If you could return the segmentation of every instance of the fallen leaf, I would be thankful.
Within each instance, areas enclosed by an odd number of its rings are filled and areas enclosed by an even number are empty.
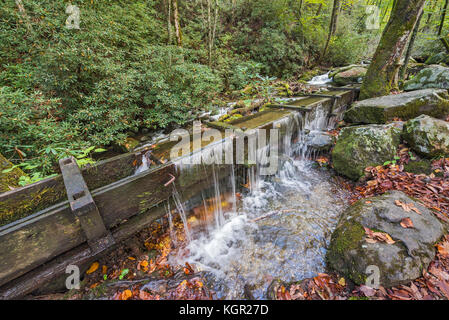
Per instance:
[[[338,284],[344,287],[346,284],[345,278],[342,277],[338,282]]]
[[[385,242],[388,244],[394,244],[395,242],[391,237],[389,234],[382,232],[375,232],[368,228],[364,227],[367,238],[364,240],[369,243]]]
[[[372,288],[365,285],[361,285],[360,287],[360,291],[367,297],[371,297],[375,295],[375,290]]]
[[[127,289],[128,290],[124,290],[122,294],[120,296],[120,300],[127,300],[132,297],[132,293],[131,290]]]
[[[436,245],[439,254],[440,254],[444,256],[449,256],[449,242],[447,241],[442,242],[444,243],[440,243]]]
[[[86,274],[90,274],[94,272],[99,268],[99,264],[98,262],[94,262],[89,268],[86,272]]]
[[[412,220],[409,218],[403,218],[400,223],[400,225],[404,228],[414,228],[414,226]]]

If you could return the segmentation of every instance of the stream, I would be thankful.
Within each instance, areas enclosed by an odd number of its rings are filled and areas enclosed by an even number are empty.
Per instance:
[[[197,270],[205,272],[209,288],[215,291],[217,299],[245,299],[244,291],[249,289],[255,299],[265,299],[266,290],[274,278],[289,282],[301,280],[325,271],[325,254],[332,232],[336,225],[339,215],[347,205],[345,191],[341,190],[328,171],[322,168],[317,168],[313,158],[317,156],[307,145],[307,134],[326,130],[334,127],[336,119],[330,121],[325,111],[318,107],[313,114],[303,117],[298,113],[295,120],[301,123],[298,127],[297,140],[284,139],[280,164],[277,174],[273,176],[260,176],[257,165],[248,169],[249,183],[247,192],[242,195],[231,192],[225,193],[223,189],[236,190],[235,176],[231,175],[222,183],[213,175],[213,185],[209,190],[214,200],[208,200],[203,194],[203,210],[207,217],[206,227],[192,227],[187,222],[186,213],[181,196],[176,191],[173,196],[177,212],[183,221],[188,242],[186,246],[169,257],[169,263],[182,266],[187,262]],[[173,213],[169,212],[170,220]]]

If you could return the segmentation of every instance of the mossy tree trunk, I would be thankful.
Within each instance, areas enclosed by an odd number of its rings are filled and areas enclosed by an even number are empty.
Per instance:
[[[411,33],[424,7],[425,0],[397,0],[389,20],[383,32],[382,36],[362,85],[360,95],[360,99],[365,99],[380,96],[388,95],[395,85],[395,80],[397,79],[400,66],[400,61],[405,49]]]
[[[449,0],[445,0],[444,7],[443,5],[443,10],[441,16],[441,21],[438,30],[438,36],[440,36],[442,35],[442,31],[444,26],[445,19],[449,5]]]

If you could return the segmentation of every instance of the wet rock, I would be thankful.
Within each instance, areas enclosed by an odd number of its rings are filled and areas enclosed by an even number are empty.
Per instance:
[[[405,123],[403,130],[403,137],[408,143],[414,151],[426,157],[430,157],[445,156],[449,155],[449,123],[445,121],[433,118],[426,115],[422,115]]]
[[[367,124],[384,123],[399,118],[403,120],[408,120],[416,117],[422,114],[426,114],[438,118],[444,118],[449,112],[449,96],[447,90],[437,89],[426,89],[421,90],[386,96],[363,100],[355,103],[344,114],[344,121],[351,123],[363,123]]]
[[[306,143],[310,149],[318,151],[328,151],[333,146],[334,142],[334,137],[325,132],[311,132],[306,138]]]
[[[346,276],[357,284],[365,284],[367,277],[373,272],[367,272],[368,266],[375,266],[379,268],[380,274],[380,286],[389,287],[406,283],[421,276],[422,270],[427,268],[430,262],[434,259],[435,253],[434,245],[445,232],[445,228],[431,211],[418,202],[399,191],[393,191],[383,195],[371,198],[369,200],[363,199],[355,203],[343,213],[333,234],[326,258],[330,268]],[[368,228],[376,232],[386,232],[396,242],[392,245],[385,242],[367,243],[364,227]],[[414,211],[406,212],[402,207],[395,204],[396,200],[409,204],[413,204],[421,214]],[[413,228],[403,228],[400,223],[405,218],[410,218],[413,223]]]
[[[346,85],[353,83],[360,83],[368,70],[365,67],[356,65],[352,65],[354,66],[345,67],[333,72],[329,75],[333,77],[333,82],[336,84],[341,86]]]
[[[430,88],[445,89],[449,89],[449,68],[438,65],[432,65],[423,69],[412,79],[406,82],[404,86],[404,90],[407,91],[417,90]]]
[[[332,152],[332,157],[334,168],[337,172],[353,180],[357,180],[364,175],[364,169],[369,166],[381,165],[385,162],[393,159],[396,154],[400,141],[400,137],[402,129],[402,122],[395,122],[387,125],[371,125],[348,127],[342,129],[339,136],[336,144]]]
[[[14,165],[9,161],[0,153],[0,193],[9,191],[13,188],[19,187],[18,183],[21,176],[27,176],[20,168],[15,168],[10,171],[3,173],[3,171],[11,168]]]

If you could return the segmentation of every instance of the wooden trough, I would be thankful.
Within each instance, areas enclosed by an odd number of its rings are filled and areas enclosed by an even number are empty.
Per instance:
[[[165,215],[166,211],[162,203],[168,200],[172,194],[174,187],[187,199],[210,187],[210,170],[214,170],[219,179],[230,175],[231,166],[227,165],[201,166],[204,174],[187,174],[177,169],[178,159],[150,167],[148,170],[135,175],[136,166],[140,164],[146,150],[120,155],[79,171],[67,160],[68,169],[61,162],[62,174],[24,187],[0,194],[0,299],[10,299],[19,298],[47,284],[53,280],[64,275],[66,267],[71,264],[85,266],[112,248],[121,241],[148,226],[155,220]],[[357,91],[340,87],[327,95],[301,97],[293,103],[271,106],[264,111],[226,123],[222,122],[205,123],[210,128],[220,129],[223,139],[232,139],[232,143],[235,147],[236,137],[226,138],[223,133],[227,128],[243,131],[261,128],[267,129],[275,127],[281,129],[281,135],[285,134],[287,128],[281,128],[280,122],[298,112],[312,112],[318,105],[326,108],[329,114],[350,104],[356,97]],[[151,156],[156,163],[162,163],[161,158],[166,159],[173,142],[168,142],[158,146]],[[206,149],[213,145],[206,141],[201,148]]]

